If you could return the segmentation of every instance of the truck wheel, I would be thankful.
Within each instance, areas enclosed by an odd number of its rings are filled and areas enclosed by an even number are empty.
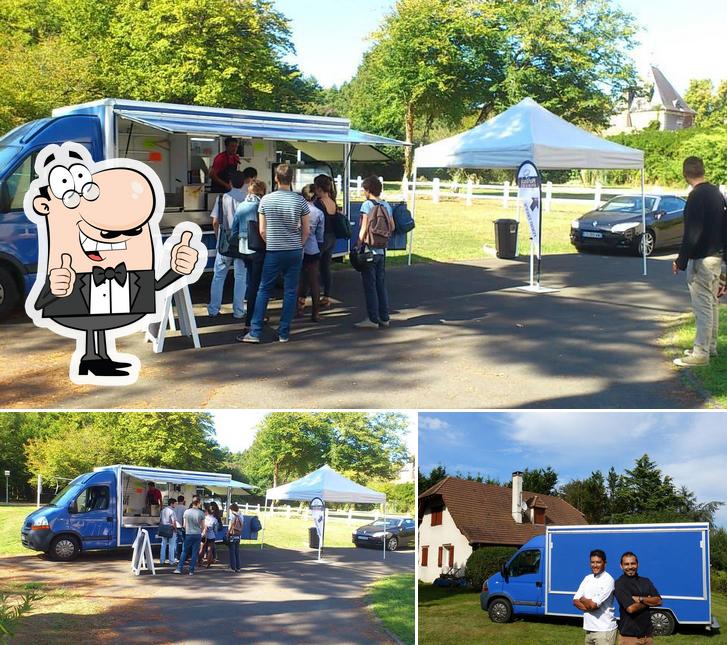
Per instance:
[[[71,561],[78,557],[80,550],[80,546],[77,539],[75,537],[68,535],[61,535],[52,540],[49,553],[52,559],[60,561]]]
[[[512,616],[512,607],[508,599],[498,598],[491,603],[488,609],[488,614],[492,622],[497,623],[505,623],[509,622]]]
[[[675,626],[675,620],[672,614],[668,611],[657,609],[651,611],[650,617],[654,636],[668,636],[674,633]]]
[[[13,274],[4,267],[0,267],[0,318],[4,317],[12,311],[17,305],[20,299],[20,294],[17,283]]]

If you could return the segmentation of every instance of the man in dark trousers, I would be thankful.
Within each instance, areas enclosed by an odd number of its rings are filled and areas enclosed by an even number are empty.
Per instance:
[[[696,321],[696,335],[693,348],[685,351],[685,355],[674,360],[676,366],[685,367],[709,364],[710,356],[716,356],[719,318],[719,298],[723,290],[720,286],[720,277],[723,259],[727,253],[727,214],[724,198],[717,187],[706,181],[703,161],[697,157],[688,157],[683,163],[683,175],[692,188],[684,210],[684,234],[678,258],[673,262],[673,273],[687,270],[687,284]]]
[[[638,558],[633,552],[627,551],[621,557],[620,565],[624,573],[621,577],[616,580],[614,594],[620,608],[620,617],[618,628],[620,636],[619,645],[653,645],[653,630],[649,608],[661,605],[662,599],[650,579],[638,575]]]

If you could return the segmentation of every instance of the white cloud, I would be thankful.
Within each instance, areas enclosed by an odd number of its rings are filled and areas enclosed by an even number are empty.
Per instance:
[[[436,417],[422,416],[420,414],[419,421],[419,428],[426,430],[441,430],[448,429],[452,427],[450,423],[440,418]]]
[[[462,443],[465,437],[463,432],[455,428],[447,421],[438,417],[425,416],[419,415],[419,428],[420,440],[422,439],[423,431],[426,431],[426,441],[430,444],[437,442],[449,444]]]

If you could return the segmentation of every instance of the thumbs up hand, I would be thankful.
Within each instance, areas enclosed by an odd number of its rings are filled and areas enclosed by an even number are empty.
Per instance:
[[[57,268],[51,269],[49,273],[49,280],[51,293],[57,297],[66,297],[72,292],[76,278],[76,274],[71,265],[71,255],[67,254],[62,254],[61,259],[61,267]]]
[[[191,246],[192,232],[187,230],[182,233],[180,242],[173,247],[171,253],[171,269],[176,273],[183,275],[190,275],[194,269],[198,259],[198,251]]]

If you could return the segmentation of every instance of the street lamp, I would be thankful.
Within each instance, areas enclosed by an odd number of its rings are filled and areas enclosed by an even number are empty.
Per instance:
[[[6,478],[6,505],[9,504],[9,483],[10,471],[5,469],[4,473]]]

